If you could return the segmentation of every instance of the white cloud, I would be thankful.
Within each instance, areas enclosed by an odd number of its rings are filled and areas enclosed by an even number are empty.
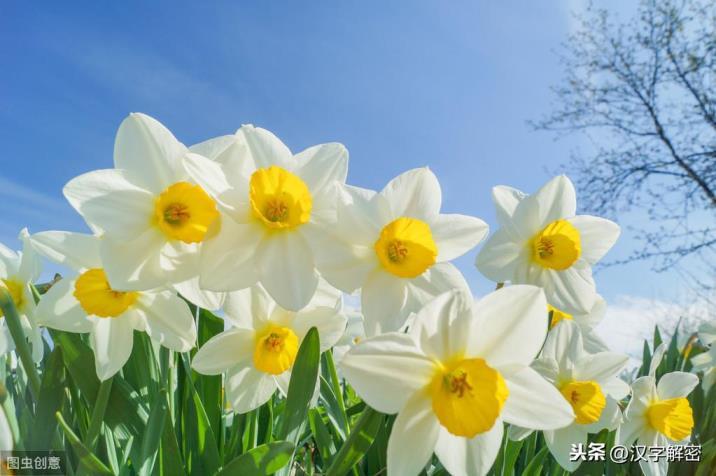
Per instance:
[[[631,358],[634,365],[640,364],[645,339],[651,343],[653,339],[654,327],[658,326],[664,340],[670,338],[681,318],[679,330],[679,344],[685,342],[689,335],[697,330],[700,323],[714,318],[714,310],[708,304],[707,299],[695,299],[688,302],[670,302],[636,296],[623,295],[616,298],[608,307],[606,317],[596,328],[596,332],[610,347],[613,351],[628,354]]]

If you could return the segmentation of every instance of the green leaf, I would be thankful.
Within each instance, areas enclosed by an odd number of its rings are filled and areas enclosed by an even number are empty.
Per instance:
[[[31,438],[27,445],[27,449],[40,450],[46,450],[51,447],[51,440],[57,428],[57,421],[54,417],[55,413],[61,409],[65,396],[64,386],[65,374],[62,357],[62,349],[56,346],[48,357],[42,378],[36,416],[34,420],[31,432]]]
[[[521,450],[525,440],[518,441],[514,441],[507,438],[504,448],[503,455],[503,459],[502,470],[501,474],[512,474]]]
[[[304,338],[298,351],[291,375],[284,413],[283,423],[278,433],[278,439],[286,440],[296,445],[300,437],[302,426],[306,419],[310,403],[315,390],[318,373],[320,355],[319,336],[316,328],[312,327]]]
[[[334,442],[318,410],[316,409],[311,409],[309,413],[309,424],[313,437],[322,459],[324,466],[327,465],[332,454],[335,454],[336,450]]]
[[[547,457],[548,453],[548,447],[545,445],[529,462],[522,474],[522,476],[540,476],[542,473],[542,468]]]
[[[80,440],[64,420],[58,411],[55,416],[65,434],[73,449],[75,454],[79,460],[81,468],[93,475],[108,475],[112,476],[115,474],[91,452]]]
[[[196,461],[192,456],[188,456],[190,464],[188,469],[191,474],[214,474],[220,466],[221,459],[218,449],[217,440],[200,397],[197,392],[191,376],[192,372],[187,354],[180,354],[185,371],[186,380],[185,389],[187,393],[183,408],[183,438],[187,441],[188,451],[199,457]]]
[[[347,440],[334,457],[331,465],[326,472],[326,476],[343,476],[356,464],[360,461],[370,448],[383,422],[384,415],[376,411],[369,407],[366,407],[353,428]]]
[[[320,377],[320,396],[325,404],[326,413],[336,429],[341,440],[345,441],[349,430],[347,418],[344,410],[340,405],[331,385],[322,377]]]
[[[239,456],[223,467],[218,476],[250,475],[255,476],[271,475],[287,465],[290,460],[295,448],[293,444],[287,441],[277,441],[261,445]]]
[[[222,423],[223,404],[222,381],[221,375],[205,375],[194,372],[193,377],[195,387],[202,400],[209,422],[215,435],[220,436],[223,428]],[[192,351],[192,355],[210,339],[224,330],[225,321],[209,311],[204,309],[200,309],[198,315],[197,329],[198,346]]]
[[[139,465],[139,472],[140,476],[148,476],[152,474],[152,470],[156,459],[157,451],[159,447],[161,437],[163,433],[165,421],[167,414],[167,392],[163,388],[155,397],[152,404],[145,432],[142,440],[141,451],[141,459]]]

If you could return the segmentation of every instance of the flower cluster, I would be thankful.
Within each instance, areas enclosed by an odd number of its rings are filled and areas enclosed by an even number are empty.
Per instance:
[[[269,131],[246,124],[232,134],[186,147],[154,118],[133,113],[119,126],[114,149],[114,169],[91,171],[68,182],[63,195],[87,223],[93,234],[48,231],[30,235],[24,230],[22,255],[0,246],[0,280],[14,301],[39,358],[42,354],[41,326],[89,335],[98,378],[105,381],[120,371],[131,355],[134,331],[145,332],[154,342],[175,352],[187,352],[198,344],[194,313],[197,308],[220,310],[226,328],[196,351],[191,364],[198,373],[224,376],[224,393],[234,412],[245,413],[262,406],[277,390],[285,397],[298,349],[311,327],[318,330],[321,352],[341,346],[340,372],[369,407],[396,416],[388,442],[387,474],[418,474],[434,454],[452,475],[487,474],[497,456],[508,423],[507,437],[518,440],[540,430],[557,463],[571,472],[580,464],[569,459],[570,445],[587,443],[588,434],[617,429],[618,442],[663,445],[688,441],[694,424],[687,395],[699,381],[693,374],[673,372],[656,381],[655,370],[662,357],[654,355],[651,373],[629,385],[618,377],[627,364],[627,357],[610,351],[593,330],[605,314],[606,303],[597,293],[591,269],[617,241],[620,227],[607,219],[576,214],[576,191],[567,176],[557,176],[532,195],[502,185],[492,191],[500,228],[489,237],[477,256],[476,267],[499,288],[476,301],[453,260],[470,251],[488,235],[488,225],[476,217],[441,213],[441,186],[428,168],[410,170],[393,179],[379,192],[347,185],[348,151],[339,143],[320,144],[295,154]],[[35,304],[31,284],[39,277],[38,253],[70,270]],[[351,313],[343,304],[343,294],[360,293],[360,314]],[[698,363],[713,384],[714,348]],[[0,352],[11,351],[13,342],[0,320]],[[665,474],[664,462],[642,462],[646,474]]]

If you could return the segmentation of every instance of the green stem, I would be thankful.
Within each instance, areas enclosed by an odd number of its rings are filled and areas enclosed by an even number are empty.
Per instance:
[[[0,307],[4,313],[5,319],[16,347],[15,348],[27,376],[33,398],[37,402],[40,390],[40,378],[36,367],[32,358],[32,353],[22,327],[21,321],[13,300],[9,293],[4,287],[0,287]]]
[[[333,357],[332,349],[325,353],[326,362],[331,380],[331,385],[334,393],[338,402],[339,408],[347,422],[348,420],[345,405],[343,397],[343,393],[340,385],[340,381],[338,377],[336,368]]]
[[[96,398],[91,417],[89,426],[86,437],[86,446],[93,452],[101,429],[102,423],[111,391],[113,377],[109,378],[109,379],[102,381]]]

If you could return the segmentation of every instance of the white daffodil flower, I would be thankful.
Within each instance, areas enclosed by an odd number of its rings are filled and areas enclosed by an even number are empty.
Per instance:
[[[35,320],[35,313],[36,305],[30,286],[39,278],[41,271],[41,261],[34,251],[28,240],[29,234],[27,229],[23,229],[18,237],[23,243],[22,252],[17,253],[0,243],[0,285],[6,289],[11,297],[20,317],[22,327],[32,346],[33,361],[38,362],[43,358],[44,346],[41,331]],[[3,313],[0,308],[0,355],[15,350],[15,345],[9,329],[3,317]]]
[[[503,421],[535,430],[553,430],[570,424],[575,418],[573,410],[557,389],[529,366],[542,346],[548,330],[544,314],[546,303],[542,289],[533,286],[515,285],[491,293],[472,306],[472,298],[457,290],[441,294],[418,312],[409,333],[392,332],[364,340],[349,351],[341,362],[341,368],[349,383],[366,403],[380,412],[391,414],[398,413],[388,443],[387,474],[406,475],[419,474],[434,452],[447,471],[454,476],[486,474],[499,452],[503,435]]]
[[[579,328],[585,351],[592,353],[596,353],[610,350],[607,345],[596,333],[594,329],[605,317],[607,305],[605,300],[598,293],[594,304],[588,313],[579,313],[571,314],[560,310],[548,303],[548,316],[550,324],[550,331],[554,330],[562,322],[568,321],[576,324]]]
[[[197,336],[194,321],[188,305],[171,289],[159,289],[144,291],[118,291],[111,287],[104,269],[101,252],[101,239],[91,235],[57,231],[50,231],[33,234],[30,239],[37,251],[51,260],[70,268],[74,273],[65,277],[51,287],[38,304],[37,319],[44,326],[64,331],[80,333],[89,332],[91,346],[95,356],[96,373],[100,380],[107,380],[119,371],[129,358],[133,345],[133,335],[135,330],[146,332],[152,340],[174,351],[186,352],[195,345]]]
[[[371,336],[401,328],[409,314],[416,311],[435,296],[452,289],[459,288],[471,294],[461,273],[449,261],[461,256],[479,243],[488,234],[488,227],[481,219],[457,214],[441,214],[441,190],[438,180],[427,167],[408,171],[391,180],[380,193],[354,187],[342,187],[342,198],[338,205],[337,222],[330,233],[321,237],[320,246],[327,251],[325,261],[318,263],[320,272],[331,284],[349,294],[361,288],[361,306],[367,335]]]
[[[225,385],[227,398],[236,412],[245,413],[257,408],[269,400],[277,389],[286,396],[293,366],[301,343],[311,327],[317,327],[321,352],[328,350],[339,340],[346,326],[346,319],[341,310],[341,297],[339,292],[322,283],[314,297],[306,307],[298,312],[287,311],[278,305],[261,285],[229,293],[224,306],[225,318],[232,327],[212,338],[199,349],[192,362],[192,366],[197,372],[208,375],[226,374]]]
[[[366,335],[364,325],[364,318],[358,309],[345,309],[345,313],[347,320],[346,328],[341,338],[336,343],[333,348],[333,353],[335,361],[340,361],[348,350],[359,343],[362,340],[366,338]]]
[[[549,333],[540,356],[531,366],[547,380],[553,384],[571,406],[575,414],[572,424],[563,428],[543,431],[549,450],[561,466],[568,471],[575,471],[582,461],[570,461],[571,445],[580,444],[586,445],[589,433],[597,433],[604,429],[614,430],[621,420],[621,412],[617,403],[629,394],[629,386],[617,376],[624,368],[628,362],[628,356],[610,352],[588,353],[584,347],[581,333],[577,324],[566,320]],[[511,426],[509,435],[513,439],[521,439],[529,435],[531,431]]]
[[[511,281],[516,284],[532,284],[540,286],[544,289],[549,304],[567,313],[589,313],[596,301],[596,292],[591,267],[604,256],[618,238],[620,229],[618,225],[606,219],[585,215],[576,215],[576,194],[571,181],[565,176],[558,176],[548,182],[536,193],[530,196],[509,187],[494,187],[493,194],[500,229],[489,238],[477,256],[476,267],[488,278],[497,282]]]
[[[693,372],[703,372],[702,385],[705,393],[708,393],[710,389],[716,382],[716,321],[703,323],[699,328],[698,339],[705,345],[710,345],[709,350],[696,356],[691,359],[693,366]]]
[[[664,447],[689,441],[694,424],[693,413],[687,397],[698,384],[699,380],[695,375],[683,372],[673,372],[663,375],[657,384],[655,373],[667,347],[663,344],[654,352],[648,376],[640,377],[631,384],[632,397],[624,413],[625,422],[617,429],[616,440],[617,444],[629,446],[635,443],[649,447]],[[640,467],[646,476],[667,476],[668,460],[664,458],[649,458],[645,461],[640,461]]]
[[[309,303],[318,285],[318,275],[315,264],[317,255],[325,254],[320,238],[326,227],[335,221],[336,184],[345,182],[348,164],[348,151],[339,143],[328,143],[311,147],[295,155],[275,136],[267,130],[244,124],[234,135],[220,137],[194,146],[190,149],[203,155],[186,155],[185,165],[192,177],[213,195],[226,215],[219,233],[204,244],[199,271],[201,288],[217,291],[235,291],[260,283],[280,306],[297,312]]]
[[[183,167],[183,158],[194,155],[161,124],[149,116],[134,112],[122,122],[117,133],[114,150],[114,169],[99,170],[87,173],[73,179],[64,187],[64,194],[70,203],[83,217],[96,234],[101,235],[100,255],[107,276],[114,289],[129,291],[151,290],[172,283],[188,299],[203,307],[218,308],[221,304],[222,296],[201,291],[197,283],[197,263],[202,242],[218,230],[221,224],[220,214],[213,199],[198,185],[192,183]]]

